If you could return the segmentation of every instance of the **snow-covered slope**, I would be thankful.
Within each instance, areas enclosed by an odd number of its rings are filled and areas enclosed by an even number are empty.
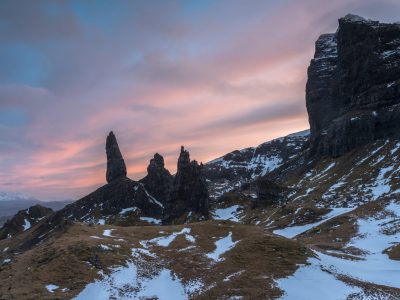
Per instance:
[[[277,280],[277,285],[286,292],[282,299],[397,299],[400,295],[400,287],[397,279],[400,275],[398,263],[400,255],[400,143],[396,137],[378,140],[338,158],[320,157],[311,156],[306,153],[266,175],[290,188],[286,203],[258,209],[251,209],[252,199],[239,192],[221,198],[214,212],[214,218],[236,220],[243,223],[261,226],[275,234],[299,241],[313,249],[315,256],[302,266],[292,275],[284,279]],[[298,291],[298,285],[309,287]],[[329,292],[335,286],[335,293]]]

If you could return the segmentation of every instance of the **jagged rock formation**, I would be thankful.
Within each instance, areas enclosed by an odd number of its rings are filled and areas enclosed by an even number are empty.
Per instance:
[[[24,210],[20,211],[10,219],[6,221],[4,225],[0,230],[0,240],[2,239],[14,237],[20,233],[25,231],[29,229],[40,221],[45,217],[53,213],[52,209],[44,207],[40,205],[36,205]]]
[[[92,223],[104,223],[124,225],[133,225],[141,221],[139,217],[161,218],[163,205],[150,194],[142,183],[134,181],[126,177],[127,170],[115,136],[111,131],[106,140],[107,168],[107,184],[79,200],[65,207],[59,214],[74,221],[82,221]]]
[[[208,193],[204,177],[202,173],[203,166],[194,161],[190,161],[189,153],[182,148],[181,154],[178,161],[178,172],[174,178],[164,166],[164,160],[161,155],[155,154],[148,167],[148,175],[139,182],[126,178],[126,168],[115,135],[111,132],[107,138],[107,178],[109,182],[102,187],[51,215],[42,222],[32,233],[32,238],[22,245],[20,249],[26,249],[42,241],[48,232],[63,232],[74,222],[82,222],[92,224],[108,224],[124,226],[161,224],[162,220],[167,218],[169,222],[180,223],[175,219],[186,213],[192,212],[203,218],[208,215]]]
[[[69,224],[76,221],[94,224],[110,224],[126,226],[140,224],[145,225],[154,222],[160,222],[163,210],[163,204],[158,201],[146,190],[144,184],[130,179],[126,177],[126,167],[115,136],[111,131],[106,141],[107,163],[107,177],[108,183],[95,191],[67,206],[53,215],[38,229],[38,233],[46,232],[51,228],[63,229]]]
[[[173,177],[170,173],[164,166],[164,158],[159,154],[157,152],[151,160],[147,168],[147,172],[148,172],[147,176],[140,180],[141,183],[143,183],[147,191],[159,201],[165,205],[172,186]]]
[[[355,148],[366,144],[374,140],[397,134],[400,128],[400,24],[385,24],[368,20],[352,15],[339,19],[339,28],[336,34],[326,34],[321,36],[316,43],[316,52],[308,70],[308,80],[306,90],[306,100],[311,132],[312,153],[334,156],[339,156]]]
[[[118,178],[122,177],[126,177],[127,173],[126,166],[118,145],[116,138],[112,130],[107,137],[106,144],[107,165],[106,178],[108,183]]]
[[[182,145],[177,165],[177,172],[174,178],[171,192],[169,195],[165,215],[166,222],[170,222],[180,217],[185,213],[193,212],[208,217],[208,206],[209,196],[206,181],[203,172],[203,165],[194,160],[190,162],[190,157],[189,152],[185,150]]]

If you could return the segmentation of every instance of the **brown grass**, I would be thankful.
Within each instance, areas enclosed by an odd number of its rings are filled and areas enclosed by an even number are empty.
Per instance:
[[[154,275],[162,268],[171,269],[184,284],[195,279],[200,279],[208,290],[201,295],[192,295],[191,299],[221,299],[230,296],[242,296],[248,299],[267,299],[279,296],[282,292],[274,286],[274,279],[290,275],[297,269],[297,265],[305,263],[310,254],[307,248],[297,242],[271,235],[260,227],[241,225],[229,222],[208,221],[184,226],[146,226],[142,227],[90,226],[82,224],[74,224],[63,234],[53,237],[32,249],[13,257],[13,263],[0,268],[0,299],[69,299],[78,294],[85,285],[98,277],[97,272],[101,269],[106,272],[112,266],[124,265],[131,257],[131,248],[140,247],[139,241],[151,239],[179,231],[184,227],[192,228],[191,235],[196,238],[195,247],[183,252],[179,251],[191,245],[183,236],[178,236],[167,248],[154,245],[149,246],[151,251],[156,254],[156,258],[143,256],[138,264],[145,264],[140,268],[146,276]],[[240,241],[232,250],[226,253],[223,261],[216,263],[209,260],[204,254],[214,250],[216,240],[226,236],[231,231],[234,241]],[[61,287],[52,295],[44,287],[51,283]],[[102,237],[103,229],[114,229],[112,238]],[[111,247],[112,251],[105,251],[100,248],[100,243]],[[224,281],[228,276],[245,269],[245,271],[230,279]],[[61,292],[60,288],[68,288],[66,292]],[[90,236],[97,236],[103,239],[95,239]],[[6,245],[2,241],[0,249]],[[112,247],[119,244],[119,248]]]

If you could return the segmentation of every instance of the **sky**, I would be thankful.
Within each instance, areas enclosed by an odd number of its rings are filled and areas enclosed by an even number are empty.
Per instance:
[[[144,176],[150,158],[157,152],[164,156],[167,168],[173,173],[176,169],[176,162],[181,145],[185,145],[195,160],[206,162],[234,150],[257,145],[268,140],[309,128],[305,104],[305,88],[307,68],[313,55],[315,41],[321,33],[335,32],[338,18],[350,13],[385,22],[394,22],[400,20],[400,0],[293,0],[271,1],[267,0],[175,1],[105,1],[97,0],[75,1],[41,1],[1,0],[0,7],[0,191],[22,192],[44,200],[77,199],[105,183],[105,138],[110,130],[114,131],[127,165],[129,178],[137,180]]]

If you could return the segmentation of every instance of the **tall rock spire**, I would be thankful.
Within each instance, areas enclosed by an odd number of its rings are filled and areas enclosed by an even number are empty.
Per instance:
[[[190,161],[190,153],[182,146],[178,160],[177,167],[177,171],[175,175],[170,193],[167,202],[167,206],[165,212],[166,216],[164,221],[168,222],[172,222],[182,216],[183,214],[193,212],[208,217],[209,207],[209,196],[206,181],[203,172],[203,166],[198,164],[196,160]]]
[[[125,163],[121,153],[115,136],[112,130],[107,137],[106,144],[107,166],[106,178],[108,183],[120,177],[126,177],[127,172]]]

